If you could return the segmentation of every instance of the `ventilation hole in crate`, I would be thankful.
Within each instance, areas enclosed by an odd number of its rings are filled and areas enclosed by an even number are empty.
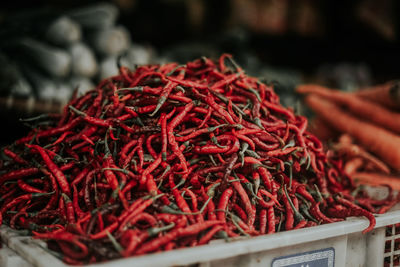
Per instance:
[[[384,252],[386,253],[391,252],[391,240],[386,240],[385,243],[385,251]]]
[[[395,231],[396,236],[398,234],[400,234],[400,224],[396,224],[395,226],[394,224]]]
[[[397,251],[399,251],[400,249],[400,239],[395,239],[394,244],[394,252]]]
[[[393,266],[400,266],[400,255],[394,255],[393,258]]]
[[[393,234],[393,225],[390,225],[386,227],[385,236],[392,236]]]
[[[389,256],[390,257],[385,257],[384,260],[384,267],[390,267],[391,265],[391,257]]]

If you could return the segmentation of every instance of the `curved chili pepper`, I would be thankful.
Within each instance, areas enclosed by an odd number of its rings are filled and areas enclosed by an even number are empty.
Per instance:
[[[101,119],[94,117],[89,116],[85,113],[72,106],[69,106],[69,108],[79,115],[87,122],[94,125],[102,127],[107,127],[107,128],[112,126],[111,122]]]
[[[71,200],[67,195],[63,193],[62,196],[64,200],[66,211],[67,219],[69,223],[74,223],[75,221],[75,212],[74,207]]]
[[[65,176],[58,166],[51,160],[45,149],[37,145],[32,145],[26,144],[27,147],[34,149],[39,152],[43,160],[48,167],[50,171],[54,176],[56,178],[59,185],[61,189],[61,191],[69,196],[71,195],[71,191],[69,185],[69,184]]]
[[[26,183],[20,179],[17,182],[19,188],[26,192],[31,193],[46,193],[46,191],[36,188]]]
[[[163,88],[156,107],[153,112],[153,113],[150,114],[150,116],[154,116],[166,101],[168,98],[173,89],[176,87],[177,83],[171,82],[172,81],[168,82],[166,86]]]
[[[211,238],[217,233],[223,230],[224,228],[224,226],[220,225],[216,225],[209,231],[204,235],[202,236],[198,242],[198,245],[202,245],[208,243]]]
[[[176,228],[163,236],[143,244],[137,251],[136,254],[139,255],[143,254],[147,252],[152,251],[169,242],[176,238],[180,238],[185,236],[192,235],[196,234],[208,228],[221,223],[220,221],[208,221],[200,223],[199,223],[188,226],[185,228]]]
[[[218,113],[224,117],[229,124],[235,124],[235,122],[229,113],[223,107],[219,105],[215,102],[213,97],[209,96],[208,95],[205,99],[206,103],[212,108],[218,112]]]
[[[54,194],[54,192],[51,192],[47,193],[35,193],[25,194],[18,197],[3,205],[0,210],[0,226],[2,223],[2,217],[5,211],[6,211],[12,207],[17,205],[24,201],[26,202],[27,201],[31,200],[32,198],[46,196],[53,194]]]
[[[28,165],[28,162],[20,157],[20,156],[15,153],[7,148],[4,148],[3,151],[4,155],[5,155],[10,158],[17,163],[24,165]]]
[[[178,79],[171,77],[167,77],[167,79],[178,84],[188,87],[191,87],[199,89],[207,89],[208,87],[208,85],[201,84],[191,81]]]
[[[34,138],[37,139],[56,135],[70,130],[76,126],[81,122],[82,118],[78,117],[69,122],[69,123],[59,127],[46,130],[40,132],[30,136],[24,137],[20,139],[15,142],[17,144],[24,144],[31,141],[33,137]]]
[[[233,189],[231,188],[227,188],[222,194],[220,198],[218,206],[218,210],[216,213],[218,220],[223,221],[225,222],[226,220],[225,211],[227,207],[229,200],[233,193]]]
[[[137,235],[133,233],[126,248],[122,253],[125,257],[126,257],[132,254],[138,246],[139,245],[147,239],[157,235],[162,232],[170,229],[174,227],[175,225],[176,224],[172,223],[163,227],[155,228],[150,228],[147,230]]]
[[[27,168],[25,169],[21,169],[13,171],[0,175],[0,184],[2,184],[7,181],[12,180],[20,179],[29,176],[34,175],[40,172],[38,168]]]
[[[348,213],[346,217],[349,216],[363,216],[367,218],[370,222],[370,224],[367,228],[363,230],[363,234],[369,232],[374,228],[376,224],[376,220],[374,216],[369,212],[363,209],[346,199],[339,197],[335,197],[336,202],[345,206],[348,207]]]
[[[271,193],[266,190],[262,189],[261,188],[258,192],[257,197],[258,195],[258,201],[261,206],[265,208],[267,208],[272,207],[276,205],[280,207],[281,205],[278,200],[276,195],[271,194]],[[271,199],[267,202],[264,200],[263,195]]]
[[[255,211],[252,206],[250,202],[249,198],[246,192],[242,186],[240,182],[236,181],[232,181],[232,184],[235,189],[239,195],[242,200],[244,205],[245,205],[246,212],[248,216],[247,223],[250,227],[252,227],[254,223],[256,215]],[[230,180],[234,180],[234,178],[230,176]]]

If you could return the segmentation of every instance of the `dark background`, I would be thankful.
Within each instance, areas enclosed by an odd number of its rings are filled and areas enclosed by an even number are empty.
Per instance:
[[[359,0],[347,1],[328,0],[326,1],[306,1],[317,7],[323,28],[322,33],[314,36],[305,36],[288,29],[280,33],[256,32],[242,24],[250,34],[250,47],[258,52],[259,56],[273,65],[295,67],[311,73],[319,64],[330,62],[352,61],[357,62],[361,61],[368,64],[379,81],[384,81],[398,76],[398,63],[400,59],[399,26],[400,18],[394,14],[400,14],[400,1],[363,1]],[[150,43],[160,49],[164,49],[170,45],[189,40],[199,41],[212,40],[217,36],[233,27],[226,22],[233,16],[232,11],[233,1],[227,0],[199,0],[204,8],[200,25],[195,27],[189,22],[188,1],[178,0],[119,0],[117,1],[109,1],[119,5],[121,14],[119,21],[130,30],[135,41]],[[18,0],[1,5],[0,12],[1,18],[12,18],[13,14],[28,10],[49,8],[61,11],[70,8],[88,5],[99,1],[48,1],[44,0],[24,1]],[[395,34],[393,39],[386,38],[380,32],[357,17],[357,8],[364,2],[370,2],[378,8],[389,6],[388,11],[381,17],[392,16],[392,23]],[[288,6],[292,13],[296,6]],[[235,26],[240,25],[240,22],[236,22]],[[289,14],[287,20],[291,19]]]

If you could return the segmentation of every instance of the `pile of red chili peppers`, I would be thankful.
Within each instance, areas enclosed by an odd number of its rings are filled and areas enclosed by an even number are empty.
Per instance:
[[[396,202],[392,194],[383,200],[372,200],[364,191],[354,187],[351,180],[343,173],[340,159],[324,151],[319,140],[306,131],[307,120],[281,105],[272,87],[246,75],[229,54],[223,54],[216,63],[208,58],[201,58],[183,65],[174,64],[139,66],[133,72],[121,66],[119,75],[103,80],[95,89],[80,97],[73,97],[61,115],[46,115],[24,120],[34,128],[29,135],[4,148],[0,179],[0,222],[16,229],[28,229],[38,238],[49,240],[49,248],[67,263],[81,264],[205,244],[213,239],[266,234],[339,221],[351,216],[365,216],[371,224],[364,232],[370,231],[375,225],[374,213],[386,212]]]

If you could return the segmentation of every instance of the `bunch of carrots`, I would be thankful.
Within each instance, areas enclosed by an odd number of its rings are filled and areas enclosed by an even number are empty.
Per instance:
[[[72,98],[62,114],[43,116],[24,120],[34,128],[29,134],[3,149],[3,158],[0,170],[0,222],[17,229],[27,229],[37,238],[48,240],[49,246],[63,261],[74,264],[82,264],[205,244],[214,239],[267,234],[340,221],[350,216],[365,216],[371,223],[363,232],[371,231],[375,225],[374,213],[383,213],[397,202],[391,193],[385,200],[373,200],[365,191],[357,189],[343,171],[341,158],[327,154],[319,139],[307,131],[307,119],[282,106],[272,86],[246,75],[230,55],[223,54],[217,61],[201,58],[183,65],[175,63],[141,66],[131,71],[121,66],[120,74],[104,80],[94,89],[82,96]]]
[[[374,185],[387,184],[396,190],[400,190],[400,138],[400,83],[393,81],[385,84],[349,93],[312,84],[302,85],[297,88],[297,92],[305,95],[305,103],[315,112],[316,117],[311,126],[311,131],[322,139],[334,141],[333,150],[342,155],[345,160],[344,171],[358,183]]]

